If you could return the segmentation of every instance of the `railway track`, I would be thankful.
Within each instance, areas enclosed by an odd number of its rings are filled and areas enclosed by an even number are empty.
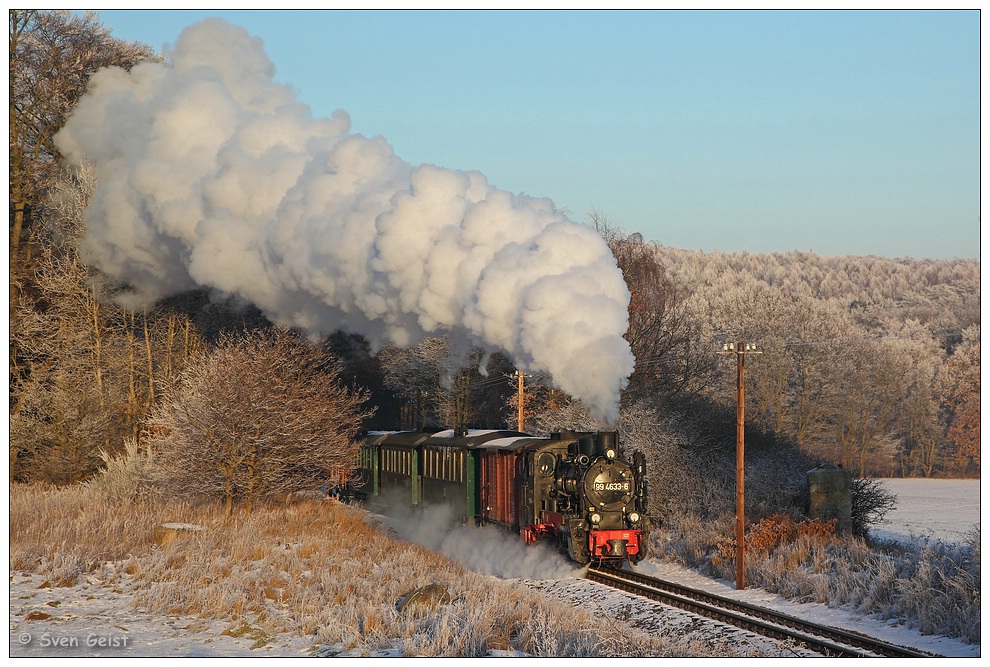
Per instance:
[[[835,657],[938,657],[934,654],[888,643],[852,632],[821,625],[764,608],[629,571],[594,567],[589,569],[586,578],[595,582],[642,596],[737,627],[777,639],[790,640],[824,656]]]

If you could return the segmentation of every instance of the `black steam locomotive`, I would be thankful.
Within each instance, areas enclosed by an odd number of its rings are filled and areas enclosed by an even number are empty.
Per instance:
[[[442,432],[378,432],[369,434],[361,448],[359,466],[350,485],[350,494],[373,507],[396,501],[415,508],[427,504],[448,504],[461,519],[479,524],[495,524],[519,533],[527,543],[548,539],[575,562],[618,565],[626,561],[637,564],[645,555],[647,533],[645,459],[638,451],[633,454],[631,463],[623,458],[616,432],[558,432],[544,439],[513,431],[478,430],[458,433],[450,430]]]

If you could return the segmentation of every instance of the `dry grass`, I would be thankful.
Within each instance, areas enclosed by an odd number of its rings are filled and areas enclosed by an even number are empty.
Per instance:
[[[658,638],[630,629],[532,591],[473,573],[416,545],[395,540],[366,523],[366,514],[351,506],[317,502],[270,505],[225,521],[220,507],[198,507],[148,498],[126,503],[86,486],[63,489],[12,486],[10,496],[10,570],[41,572],[52,586],[72,586],[88,573],[113,586],[128,582],[138,583],[137,603],[153,613],[194,615],[228,622],[227,633],[252,638],[261,647],[281,632],[312,637],[315,652],[323,654],[355,649],[370,654],[399,645],[410,656],[486,656],[491,649],[520,651],[537,656],[641,656],[702,654],[699,644],[686,637]],[[445,587],[453,601],[429,613],[400,613],[396,601],[413,590],[432,583]],[[155,539],[157,527],[164,523],[188,523],[204,527],[203,531],[179,531],[169,540]]]

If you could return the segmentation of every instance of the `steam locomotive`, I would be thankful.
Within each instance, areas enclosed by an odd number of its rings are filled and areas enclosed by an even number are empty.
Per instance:
[[[649,526],[646,508],[645,456],[635,451],[630,464],[623,458],[616,432],[561,432],[542,438],[514,431],[483,430],[460,432],[450,430],[441,432],[370,432],[360,449],[358,466],[348,488],[352,497],[385,511],[386,501],[419,507],[432,504],[449,504],[459,519],[479,525],[494,524],[519,533],[526,543],[549,540],[573,561],[618,566],[625,562],[637,563],[644,557]]]

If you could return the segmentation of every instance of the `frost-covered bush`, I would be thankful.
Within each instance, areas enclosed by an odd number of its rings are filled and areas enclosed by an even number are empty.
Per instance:
[[[96,476],[84,483],[91,491],[109,500],[120,501],[127,501],[149,496],[155,493],[154,479],[154,459],[150,448],[141,449],[136,439],[131,439],[125,442],[124,451],[119,455],[113,455],[101,450],[100,457],[103,462],[103,466]]]

